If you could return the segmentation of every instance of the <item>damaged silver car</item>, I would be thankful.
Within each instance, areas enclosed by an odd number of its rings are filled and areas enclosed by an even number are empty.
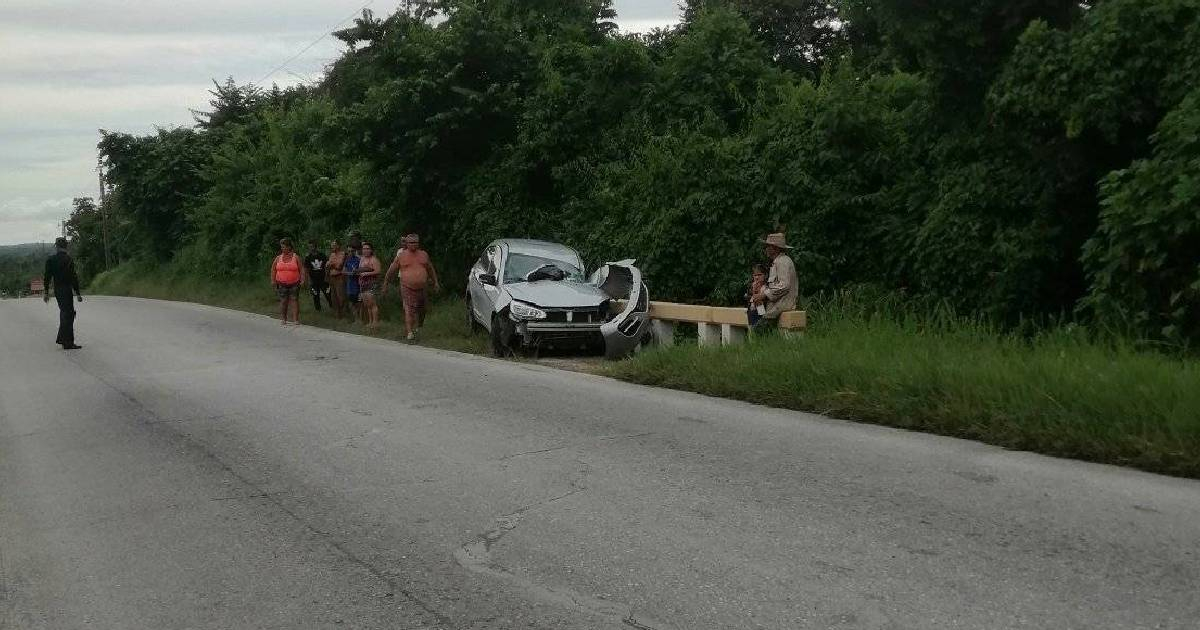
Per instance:
[[[602,349],[608,358],[621,358],[632,353],[642,341],[648,330],[649,297],[640,272],[630,260],[603,264],[588,277],[579,253],[565,245],[533,240],[504,239],[495,241],[486,248],[469,273],[466,296],[468,320],[474,330],[485,329],[490,333],[492,352],[500,357],[514,351],[535,351],[541,348],[575,350]]]

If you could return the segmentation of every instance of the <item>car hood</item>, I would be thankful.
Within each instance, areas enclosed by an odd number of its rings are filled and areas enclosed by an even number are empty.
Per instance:
[[[504,285],[505,289],[513,299],[546,308],[596,307],[610,299],[607,295],[594,285],[572,281],[539,280],[534,282],[523,282]]]

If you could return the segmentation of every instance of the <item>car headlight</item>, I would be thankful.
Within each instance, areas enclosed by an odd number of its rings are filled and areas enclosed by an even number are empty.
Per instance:
[[[521,302],[513,301],[510,305],[510,314],[513,319],[518,321],[537,320],[541,320],[546,319],[547,315],[544,311],[530,305]]]

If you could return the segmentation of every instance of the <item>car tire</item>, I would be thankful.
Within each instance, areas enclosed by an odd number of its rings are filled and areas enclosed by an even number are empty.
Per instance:
[[[502,336],[502,327],[503,323],[499,315],[493,315],[490,333],[491,349],[493,356],[500,358],[507,356],[509,354],[507,346],[504,344]]]
[[[469,294],[468,294],[465,299],[466,308],[465,309],[467,322],[469,330],[472,334],[476,334],[484,328],[475,317],[471,298]]]

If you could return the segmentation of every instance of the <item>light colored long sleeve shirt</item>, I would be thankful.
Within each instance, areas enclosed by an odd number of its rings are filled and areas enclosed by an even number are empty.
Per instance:
[[[798,277],[794,263],[786,254],[781,253],[773,259],[764,293],[766,300],[766,308],[765,317],[775,319],[785,312],[795,310],[798,297]]]

